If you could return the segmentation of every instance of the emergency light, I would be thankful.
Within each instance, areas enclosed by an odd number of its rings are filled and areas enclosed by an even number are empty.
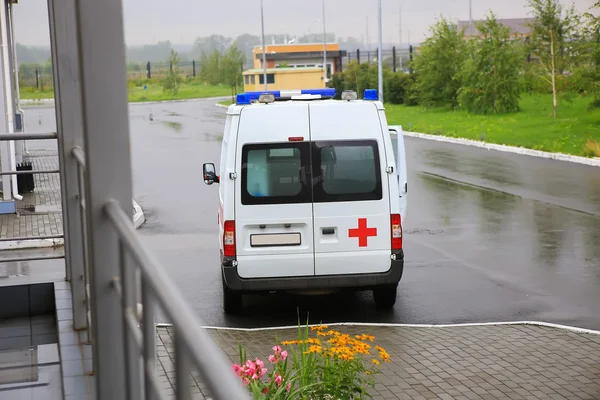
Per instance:
[[[365,89],[363,99],[365,100],[372,101],[376,101],[380,98],[378,98],[378,94],[376,89]]]
[[[251,104],[250,97],[245,93],[243,94],[238,94],[236,97],[236,104],[240,105],[244,105]]]
[[[261,95],[273,95],[275,100],[290,100],[295,97],[299,97],[303,95],[310,95],[314,96],[309,98],[319,98],[315,96],[321,96],[320,99],[333,98],[336,94],[335,88],[326,88],[322,89],[312,89],[290,90],[283,90],[261,91],[247,92],[243,94],[248,96],[250,102],[255,101],[259,101]],[[265,100],[268,98],[266,96],[262,98]],[[243,104],[249,104],[248,102]]]

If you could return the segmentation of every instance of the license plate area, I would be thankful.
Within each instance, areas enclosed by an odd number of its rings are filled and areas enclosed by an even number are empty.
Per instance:
[[[284,233],[280,234],[276,233],[273,234],[254,234],[250,235],[250,243],[251,247],[270,247],[293,246],[301,246],[301,233]]]

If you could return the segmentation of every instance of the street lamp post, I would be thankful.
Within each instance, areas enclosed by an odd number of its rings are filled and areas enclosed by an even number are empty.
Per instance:
[[[325,0],[322,1],[323,15],[323,36],[324,48],[323,55],[324,53],[323,60],[324,74],[323,78],[324,82],[324,86],[327,87],[327,57],[326,42],[327,44],[326,37],[326,29],[325,8]]]
[[[267,77],[266,50],[265,43],[264,18],[263,1],[263,0],[261,0],[261,19],[262,41],[262,56],[263,70],[264,90],[266,91],[268,90]]]
[[[378,5],[378,82],[378,86],[379,100],[383,103],[383,78],[382,55],[382,0],[379,0]]]

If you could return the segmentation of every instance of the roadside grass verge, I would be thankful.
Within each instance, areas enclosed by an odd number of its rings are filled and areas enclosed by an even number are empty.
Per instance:
[[[128,83],[128,102],[166,101],[173,100],[183,100],[201,98],[231,96],[231,88],[227,86],[220,86],[208,85],[203,82],[195,80],[184,81],[180,86],[179,91],[176,95],[165,93],[160,82],[156,80],[145,81],[137,80],[139,81],[130,80]],[[41,90],[29,87],[22,87],[20,90],[20,99],[35,100],[50,99],[54,98],[54,89],[49,89]]]
[[[461,110],[457,111],[450,111],[446,109],[426,109],[422,107],[414,107],[386,104],[386,113],[389,125],[402,125],[404,130],[409,131],[482,141],[493,143],[527,148],[537,150],[591,157],[600,157],[600,109],[588,110],[589,99],[577,96],[570,102],[562,101],[559,105],[557,119],[552,118],[552,99],[550,95],[523,95],[521,102],[522,111],[512,114],[490,115],[474,115]]]

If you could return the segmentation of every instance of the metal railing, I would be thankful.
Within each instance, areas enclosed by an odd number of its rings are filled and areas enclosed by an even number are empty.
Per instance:
[[[142,399],[141,382],[143,382],[143,393],[147,399],[163,398],[156,369],[155,324],[155,308],[159,305],[175,328],[176,393],[178,399],[190,399],[190,382],[192,367],[197,369],[216,399],[249,399],[248,394],[239,381],[231,372],[230,364],[221,351],[202,327],[200,320],[184,298],[163,267],[141,241],[130,218],[116,200],[110,200],[103,207],[105,217],[109,219],[118,237],[119,275],[112,278],[113,295],[118,296],[121,303],[121,313],[124,324],[124,349],[128,390],[127,399]],[[82,236],[87,239],[87,219],[85,215],[85,200],[83,196],[85,184],[84,173],[86,167],[85,156],[81,148],[75,146],[71,152],[78,165],[80,212]],[[85,312],[87,316],[87,327],[90,340],[94,345],[90,303],[90,289],[87,241],[84,239],[84,253],[83,283],[85,287]],[[141,312],[138,316],[138,306],[141,301]]]
[[[48,133],[0,133],[0,142],[5,141],[41,140],[50,140],[57,139],[57,132],[50,132]],[[64,255],[43,255],[38,256],[34,256],[7,258],[3,258],[1,262],[6,263],[10,262],[29,261],[47,260],[58,259],[63,259]],[[25,241],[47,239],[64,239],[64,235],[37,235],[35,236],[24,236],[0,238],[0,242],[19,241]],[[34,175],[59,173],[61,170],[28,170],[26,171],[1,171],[0,176],[17,175],[25,175],[30,174]]]
[[[195,368],[215,399],[228,400],[248,399],[249,395],[231,369],[227,359],[202,327],[202,323],[158,261],[146,248],[136,233],[132,219],[131,153],[130,149],[122,4],[121,0],[88,1],[68,0],[48,0],[48,8],[55,94],[57,133],[34,133],[0,134],[0,140],[27,140],[58,139],[59,171],[27,171],[27,173],[60,173],[65,251],[66,279],[71,282],[74,331],[86,330],[92,349],[95,396],[98,400],[129,400],[163,398],[156,370],[155,327],[155,311],[160,307],[175,327],[175,391],[178,399],[190,399],[191,373]],[[141,302],[141,319],[138,311]],[[3,171],[4,176],[12,171]]]

